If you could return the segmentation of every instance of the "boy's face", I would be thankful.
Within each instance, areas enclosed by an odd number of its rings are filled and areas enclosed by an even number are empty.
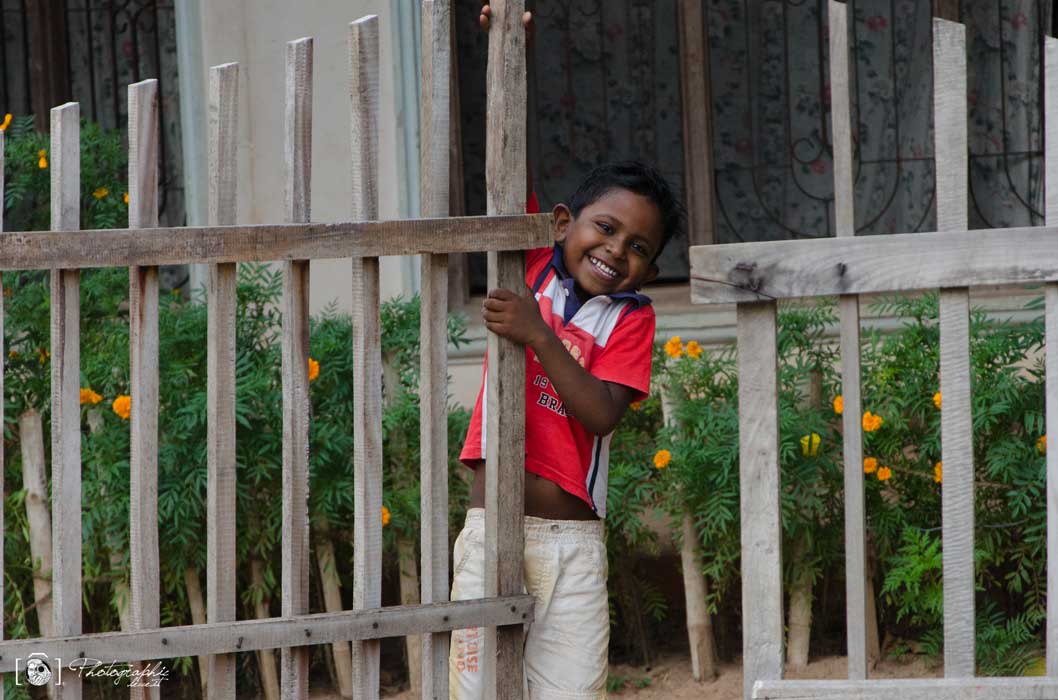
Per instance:
[[[575,219],[567,205],[557,205],[553,211],[555,219],[555,240],[562,243],[564,265],[581,289],[590,296],[633,291],[656,277],[658,270],[654,262],[663,237],[662,218],[657,206],[648,198],[624,189],[614,188],[582,210]]]

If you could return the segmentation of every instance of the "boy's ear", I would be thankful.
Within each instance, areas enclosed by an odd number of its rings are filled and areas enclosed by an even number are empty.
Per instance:
[[[553,237],[556,242],[561,243],[567,238],[570,225],[573,219],[572,213],[567,205],[560,203],[554,206],[552,213],[553,217]]]

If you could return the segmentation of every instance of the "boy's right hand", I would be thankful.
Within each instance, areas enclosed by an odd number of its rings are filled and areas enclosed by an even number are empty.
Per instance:
[[[526,30],[526,43],[527,47],[531,43],[534,32],[534,25],[531,11],[527,11],[523,13],[522,22]],[[483,30],[488,31],[490,26],[491,16],[491,9],[489,5],[489,0],[485,0],[479,16],[479,23]]]

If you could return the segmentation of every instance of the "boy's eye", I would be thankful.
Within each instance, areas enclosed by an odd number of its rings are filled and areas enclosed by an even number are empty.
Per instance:
[[[604,222],[598,222],[598,226],[604,233],[609,234],[613,233],[613,228],[608,224]]]
[[[645,255],[647,254],[646,247],[639,243],[632,243],[632,247],[638,254]]]

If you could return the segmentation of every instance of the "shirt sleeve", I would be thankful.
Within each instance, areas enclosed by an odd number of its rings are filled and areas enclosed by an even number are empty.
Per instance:
[[[591,370],[592,374],[602,380],[626,386],[637,392],[633,400],[638,401],[645,399],[649,393],[655,328],[655,316],[652,306],[645,306],[631,310],[622,318],[593,362]]]

